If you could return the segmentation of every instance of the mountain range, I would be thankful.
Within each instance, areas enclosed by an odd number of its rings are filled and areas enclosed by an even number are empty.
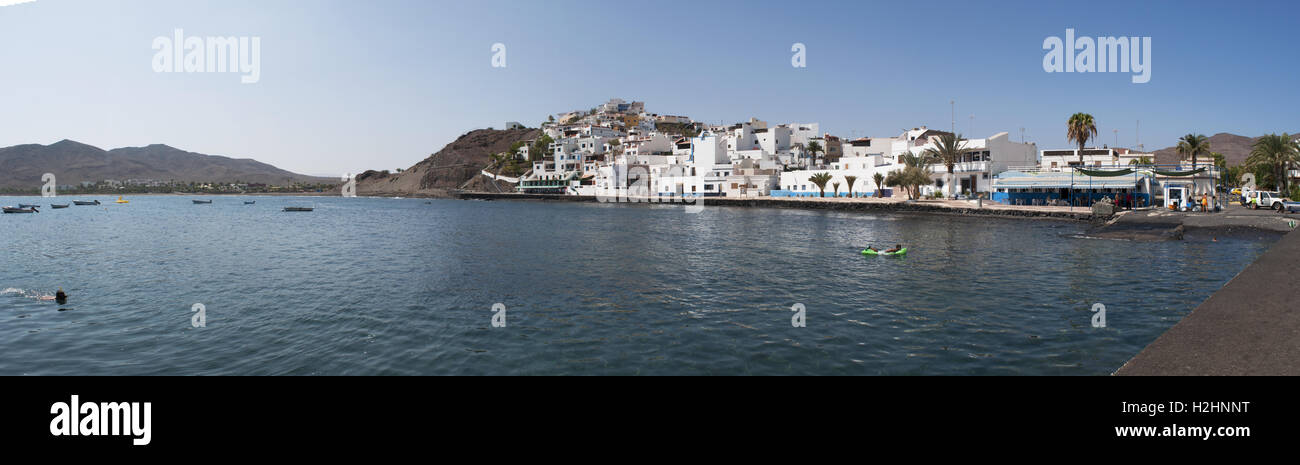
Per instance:
[[[189,152],[161,144],[107,150],[70,140],[64,140],[50,145],[28,144],[0,148],[0,188],[35,188],[41,186],[43,173],[54,173],[58,185],[70,185],[108,180],[126,181],[131,179],[170,182],[234,182],[285,185],[296,183],[337,183],[338,179],[309,176],[294,173],[251,159],[240,159]]]
[[[1260,137],[1250,137],[1227,133],[1218,133],[1208,138],[1210,145],[1210,151],[1223,154],[1229,166],[1241,164],[1249,157],[1251,146]],[[1171,164],[1176,163],[1181,159],[1176,150],[1176,146],[1155,150],[1155,162],[1161,164]],[[1198,157],[1198,164],[1202,161],[1212,163],[1213,159],[1208,155]],[[1296,135],[1300,133],[1293,132],[1288,134]]]

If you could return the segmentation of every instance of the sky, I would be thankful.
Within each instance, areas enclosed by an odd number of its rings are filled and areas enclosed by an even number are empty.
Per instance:
[[[1182,134],[1228,132],[1245,135],[1300,131],[1300,50],[1292,36],[1300,2],[1098,1],[1079,3],[1023,1],[839,2],[691,1],[687,2],[344,0],[38,0],[0,7],[0,146],[75,140],[107,149],[160,143],[200,153],[257,159],[297,173],[326,176],[409,167],[470,130],[517,121],[535,128],[547,115],[589,109],[614,97],[645,102],[648,112],[689,116],[701,121],[733,123],[754,117],[774,123],[819,122],[823,131],[843,137],[886,137],[923,125],[979,138],[1002,132],[1037,143],[1040,149],[1068,147],[1064,122],[1075,112],[1089,112],[1097,120],[1099,144],[1134,147],[1138,133],[1148,151],[1173,145]],[[1078,36],[1151,37],[1150,82],[1135,85],[1131,73],[1049,73],[1044,70],[1044,39],[1065,36],[1068,27]],[[257,82],[243,83],[239,72],[157,72],[157,38],[172,38],[177,28],[187,37],[241,37],[260,41]],[[792,67],[795,43],[804,44],[804,67]],[[504,67],[493,67],[497,43],[505,45]]]

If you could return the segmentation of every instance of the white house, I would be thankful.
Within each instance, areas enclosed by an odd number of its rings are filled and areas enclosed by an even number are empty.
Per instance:
[[[1142,153],[1120,148],[1087,148],[1082,151],[1083,158],[1081,163],[1078,149],[1064,149],[1042,150],[1038,166],[1041,170],[1056,171],[1066,171],[1073,167],[1095,168],[1105,166],[1126,166],[1144,157],[1154,161],[1156,156],[1152,153]]]
[[[951,178],[944,163],[932,163],[929,168],[935,181],[934,186],[923,186],[922,194],[929,194],[934,188],[941,189],[944,196],[950,196],[960,193],[992,193],[992,177],[1012,167],[1032,166],[1036,163],[1038,150],[1034,143],[1013,142],[1008,137],[1008,132],[1001,132],[989,137],[980,139],[968,139],[963,141],[964,155],[955,163]],[[936,139],[944,132],[930,130],[919,138],[903,140],[907,145],[907,152],[919,155],[936,146]]]
[[[784,172],[780,173],[778,188],[771,192],[771,196],[794,197],[819,196],[821,192],[819,187],[810,180],[814,174],[827,173],[831,175],[831,179],[826,185],[826,196],[833,196],[837,190],[834,184],[839,183],[838,191],[840,196],[849,196],[851,191],[855,196],[869,196],[875,194],[878,188],[874,183],[873,176],[878,173],[886,177],[890,171],[902,169],[902,165],[890,163],[884,155],[877,154],[863,157],[841,157],[839,161],[832,163],[824,169],[804,169]],[[850,192],[848,180],[849,176],[856,178]],[[886,195],[892,195],[892,191],[887,191]]]

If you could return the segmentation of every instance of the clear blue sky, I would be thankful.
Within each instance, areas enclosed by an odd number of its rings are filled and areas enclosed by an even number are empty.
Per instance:
[[[774,122],[821,122],[823,131],[844,136],[891,136],[908,126],[949,127],[949,100],[956,100],[956,128],[979,137],[1005,130],[1018,139],[1020,126],[1041,148],[1066,147],[1064,124],[1069,114],[1081,110],[1096,116],[1102,142],[1133,146],[1136,120],[1141,120],[1141,139],[1149,150],[1170,145],[1182,134],[1229,132],[1247,135],[1300,130],[1300,50],[1294,37],[1297,2],[900,2],[691,2],[225,0],[38,0],[0,8],[0,146],[72,139],[106,148],[163,143],[191,151],[257,159],[300,173],[327,175],[410,166],[468,130],[519,121],[534,127],[549,114],[592,107],[612,97],[645,101],[650,112],[687,115],[700,120],[734,122],[754,117]],[[1128,74],[1047,74],[1042,67],[1044,38],[1064,35],[1067,26],[1086,36],[1152,36],[1151,83],[1133,85]],[[154,73],[152,41],[179,28],[194,36],[260,36],[262,76],[257,84],[240,84],[238,74]],[[807,68],[790,67],[792,43],[807,44]],[[507,68],[491,68],[492,43],[506,43]]]

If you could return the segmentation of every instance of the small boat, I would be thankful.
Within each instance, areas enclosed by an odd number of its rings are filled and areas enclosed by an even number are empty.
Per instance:
[[[19,203],[18,208],[26,209],[33,208],[38,208],[39,206],[40,205],[32,204],[20,204]]]
[[[130,202],[128,201],[123,199],[122,196],[119,196],[115,203],[120,204],[126,204]]]
[[[192,200],[193,204],[212,204],[212,200]]]
[[[868,249],[861,250],[861,254],[868,256],[901,256],[906,254],[908,249],[905,247],[897,251],[892,253],[880,251],[882,252],[878,252]]]
[[[253,205],[257,202],[255,201],[244,201],[244,205]]]
[[[286,207],[282,210],[285,212],[310,212],[314,210],[314,207]]]
[[[73,203],[76,205],[81,206],[85,206],[100,205],[100,203],[97,199],[93,201],[74,201]]]
[[[34,207],[30,208],[21,208],[9,206],[10,207],[3,207],[3,213],[8,214],[15,213],[13,214],[22,213],[39,213],[38,209]]]
[[[67,208],[71,205],[67,204],[51,204],[51,208],[56,209],[60,209]]]

